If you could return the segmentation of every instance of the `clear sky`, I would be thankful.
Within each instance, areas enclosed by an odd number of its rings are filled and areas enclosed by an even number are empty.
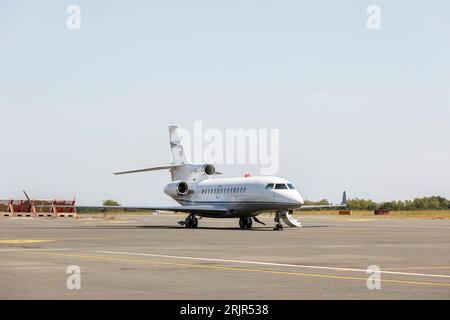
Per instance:
[[[22,197],[21,190],[27,189],[33,197],[77,198],[80,204],[100,204],[103,199],[111,198],[128,205],[161,204],[173,203],[161,191],[170,178],[166,172],[115,177],[111,171],[166,164],[170,161],[167,126],[175,123],[192,130],[194,120],[201,120],[205,128],[280,128],[280,175],[293,181],[305,198],[338,200],[344,188],[350,197],[371,198],[379,201],[433,195],[450,196],[450,1],[365,1],[361,0],[325,1],[272,0],[186,1],[18,1],[0,0],[0,198]],[[373,3],[381,8],[381,30],[368,30],[366,8]],[[81,7],[81,30],[68,30],[66,8],[72,4]],[[242,176],[246,171],[259,172],[258,166],[230,165],[217,168],[228,176]]]

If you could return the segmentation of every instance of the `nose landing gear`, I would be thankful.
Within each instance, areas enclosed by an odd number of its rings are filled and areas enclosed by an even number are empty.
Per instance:
[[[283,230],[283,226],[281,223],[281,219],[285,224],[290,227],[302,227],[302,226],[301,222],[294,218],[292,209],[291,211],[277,211],[275,217],[274,222],[275,220],[276,224],[273,230],[279,231]]]
[[[283,225],[281,224],[282,214],[280,211],[277,211],[274,220],[276,223],[275,227],[272,229],[275,231],[282,231],[283,229]]]

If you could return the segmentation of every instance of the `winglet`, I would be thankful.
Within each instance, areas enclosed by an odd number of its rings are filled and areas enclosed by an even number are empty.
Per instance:
[[[346,191],[344,191],[342,196],[342,200],[341,205],[347,205],[347,200]]]

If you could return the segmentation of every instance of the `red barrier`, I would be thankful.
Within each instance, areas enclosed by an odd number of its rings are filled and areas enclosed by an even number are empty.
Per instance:
[[[56,216],[61,217],[76,217],[77,215],[76,209],[75,206],[75,199],[73,200],[54,200],[52,206],[53,204],[53,211]]]
[[[8,217],[12,216],[19,217],[76,217],[77,215],[75,204],[75,199],[71,200],[41,200],[0,200],[0,216]]]
[[[9,211],[9,208],[11,200],[2,199],[4,200],[0,200],[0,217],[8,217],[12,215]]]

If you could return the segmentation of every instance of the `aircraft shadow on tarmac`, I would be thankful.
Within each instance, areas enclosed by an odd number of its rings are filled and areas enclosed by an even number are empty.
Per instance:
[[[170,225],[156,225],[152,226],[132,225],[125,225],[121,226],[113,225],[115,226],[101,225],[91,226],[71,228],[56,228],[59,229],[74,229],[97,230],[130,230],[134,229],[165,230],[163,229],[170,230],[174,229],[177,230],[193,230],[191,229],[187,229],[182,226]],[[242,231],[239,227],[198,227],[197,230],[221,230],[238,231]],[[246,231],[273,231],[273,226],[260,226],[249,229],[243,231]],[[302,228],[325,228],[330,226],[324,225],[311,225],[307,226],[303,226]],[[294,229],[298,228],[292,228],[286,227],[285,230]]]

